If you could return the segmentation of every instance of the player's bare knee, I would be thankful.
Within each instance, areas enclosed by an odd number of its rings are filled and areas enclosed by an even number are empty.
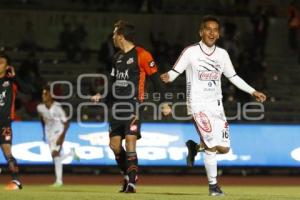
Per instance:
[[[219,147],[217,148],[218,152],[218,153],[223,154],[225,154],[229,152],[230,150],[230,148],[228,147]]]
[[[117,154],[121,152],[121,148],[120,145],[115,144],[112,142],[110,142],[109,145],[110,149],[116,154],[117,152]]]
[[[52,151],[52,152],[51,154],[54,159],[56,157],[59,156],[59,152],[57,151]]]
[[[206,145],[205,151],[214,152],[218,151],[217,150],[217,148],[216,147],[208,148]]]

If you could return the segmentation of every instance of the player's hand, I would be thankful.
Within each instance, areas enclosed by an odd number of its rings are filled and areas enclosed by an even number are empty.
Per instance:
[[[171,114],[172,112],[172,110],[170,106],[166,103],[162,105],[162,112],[164,116],[167,116]]]
[[[161,80],[165,83],[169,82],[169,80],[170,78],[168,73],[165,73],[160,75]]]
[[[91,97],[91,101],[94,102],[99,102],[101,98],[101,96],[98,92],[97,94]]]
[[[254,93],[253,91],[252,97],[253,95],[256,99],[256,101],[263,103],[266,99],[267,98],[265,94],[261,92],[255,91]]]
[[[15,71],[13,66],[7,66],[7,70],[6,71],[7,77],[12,78],[15,76]]]

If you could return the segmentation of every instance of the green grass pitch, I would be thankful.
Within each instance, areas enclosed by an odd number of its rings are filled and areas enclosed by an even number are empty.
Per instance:
[[[280,199],[293,200],[300,200],[300,191],[299,186],[223,186],[223,189],[226,195],[225,197],[209,197],[208,194],[207,187],[201,186],[170,186],[160,185],[155,186],[141,185],[138,186],[138,192],[135,194],[128,194],[118,193],[119,186],[115,185],[67,185],[60,188],[54,188],[44,185],[39,186],[33,185],[26,185],[22,191],[4,191],[4,185],[0,185],[0,200],[202,200],[219,198],[223,200],[267,200],[282,200]]]

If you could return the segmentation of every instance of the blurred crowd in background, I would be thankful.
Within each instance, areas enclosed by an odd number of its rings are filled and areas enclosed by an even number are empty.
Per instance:
[[[133,0],[67,0],[51,2],[44,0],[1,0],[2,7],[0,12],[6,9],[19,10],[37,9],[56,10],[65,10],[79,12],[106,12],[122,16],[122,13],[160,15],[184,14],[182,15],[197,14],[201,15],[208,14],[213,14],[220,17],[223,25],[221,32],[222,36],[218,44],[229,52],[232,61],[239,75],[258,90],[267,91],[269,87],[266,78],[270,65],[267,61],[269,55],[266,51],[271,19],[283,18],[288,22],[288,27],[281,27],[288,30],[288,51],[295,56],[299,55],[298,35],[300,24],[300,17],[297,2],[293,1],[285,3],[286,7],[280,6],[280,0],[275,5],[270,1],[226,0],[209,1],[169,0],[143,0],[139,1]],[[99,67],[94,68],[95,73],[110,74],[112,58],[116,51],[112,41],[112,34],[107,34],[98,45],[98,49],[90,47],[87,40],[91,33],[87,30],[91,29],[83,21],[74,23],[70,21],[64,21],[62,29],[58,31],[55,47],[50,48],[41,43],[36,36],[34,24],[30,21],[26,21],[24,32],[20,33],[20,39],[15,46],[2,45],[2,50],[23,52],[27,55],[17,62],[18,75],[31,87],[31,94],[20,94],[16,102],[16,107],[21,119],[33,119],[37,118],[36,106],[40,101],[40,95],[42,86],[49,81],[40,69],[40,65],[48,62],[53,64],[68,63],[80,64],[84,67],[88,62],[98,63]],[[186,42],[183,38],[183,33],[174,33],[152,30],[152,32],[145,33],[150,43],[147,47],[152,53],[162,73],[170,69],[185,46],[197,42],[193,40]],[[252,100],[250,96],[234,88],[228,81],[224,80],[223,86],[224,90],[224,102],[247,102]],[[36,55],[41,52],[59,52],[65,54],[61,60],[42,58]],[[247,19],[251,25],[247,31],[239,29],[233,18],[240,16]],[[169,34],[176,34],[175,40],[170,41]],[[94,93],[97,86],[92,86],[90,93]],[[61,88],[56,88],[56,92],[60,93]],[[96,84],[104,83],[98,80]],[[12,60],[17,59],[12,56]]]

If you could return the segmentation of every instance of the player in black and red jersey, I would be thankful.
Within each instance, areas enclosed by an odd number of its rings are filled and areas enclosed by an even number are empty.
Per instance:
[[[159,77],[158,68],[151,54],[143,48],[135,45],[134,40],[135,27],[127,22],[121,20],[114,24],[113,39],[114,45],[121,50],[114,57],[111,75],[112,81],[112,92],[109,96],[112,108],[112,117],[110,121],[109,133],[110,139],[110,148],[113,150],[117,164],[124,176],[124,183],[120,191],[120,192],[135,193],[136,189],[135,183],[136,183],[138,167],[138,160],[136,150],[136,141],[141,137],[140,130],[140,124],[139,115],[141,110],[139,105],[144,101],[145,84],[146,76],[149,77],[154,85],[155,89],[159,91],[161,95],[164,94],[164,86]],[[171,110],[167,103],[163,103],[163,114],[167,115],[171,113]],[[92,101],[99,101],[101,98],[100,93],[92,97]],[[125,139],[125,150],[122,146],[122,140]]]
[[[14,109],[14,105],[16,93],[19,86],[21,90],[26,92],[30,90],[15,76],[15,72],[13,67],[9,66],[9,58],[4,54],[0,54],[0,142],[1,148],[6,159],[12,177],[12,181],[7,185],[5,189],[10,190],[17,190],[22,189],[22,185],[18,177],[18,173],[19,171],[16,160],[13,156],[11,150],[12,138],[12,134],[11,123],[15,116]]]

